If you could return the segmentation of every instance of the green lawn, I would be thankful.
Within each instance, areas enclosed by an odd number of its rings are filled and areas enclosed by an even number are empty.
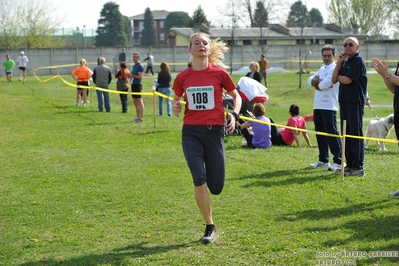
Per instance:
[[[267,150],[241,148],[242,137],[229,137],[225,139],[226,146],[227,172],[225,188],[221,195],[212,197],[213,211],[218,237],[217,241],[209,246],[197,242],[204,230],[204,223],[194,200],[192,180],[181,149],[180,138],[182,117],[154,117],[153,98],[145,95],[145,123],[132,124],[134,105],[129,97],[129,113],[122,114],[118,94],[111,94],[111,113],[99,113],[96,108],[97,100],[93,91],[89,94],[90,105],[85,108],[74,106],[75,90],[57,79],[42,84],[30,76],[24,85],[15,78],[9,87],[3,75],[0,86],[2,98],[0,105],[0,160],[0,265],[38,266],[43,265],[288,265],[314,265],[324,259],[363,265],[399,265],[399,238],[398,200],[389,199],[388,194],[399,188],[397,172],[398,146],[392,143],[385,144],[389,152],[377,151],[375,143],[371,143],[365,153],[366,177],[340,179],[339,174],[307,167],[317,160],[318,150],[314,147],[273,147]],[[285,124],[289,116],[288,109],[292,103],[299,105],[303,115],[311,113],[313,106],[313,89],[306,85],[307,74],[302,77],[302,88],[298,89],[298,74],[269,74],[269,100],[265,103],[268,115],[274,118],[276,123]],[[381,76],[369,74],[369,93],[373,105],[386,107],[374,107],[374,111],[380,118],[394,112],[391,107],[393,95],[385,88]],[[372,251],[395,251],[393,258],[387,258],[387,253],[372,258]],[[146,78],[144,91],[151,92],[152,78]],[[375,117],[370,109],[365,108],[365,120]],[[315,133],[309,131],[312,142],[316,146]],[[307,127],[312,130],[313,126],[310,122]],[[393,131],[389,138],[395,139]],[[72,81],[68,75],[65,80]]]

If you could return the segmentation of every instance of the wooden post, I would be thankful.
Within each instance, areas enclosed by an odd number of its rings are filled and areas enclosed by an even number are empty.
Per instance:
[[[345,146],[346,140],[346,120],[343,121],[343,126],[342,133],[341,133],[343,137],[342,139],[342,143],[341,160],[341,178],[342,180],[344,179],[344,175],[345,157],[345,152],[346,144]]]
[[[57,72],[57,88],[58,98],[60,98],[60,85],[59,87],[60,75],[58,70]]]
[[[156,90],[156,87],[155,86],[151,87],[153,88],[153,116],[154,124],[154,128],[156,128],[156,92],[155,94]]]

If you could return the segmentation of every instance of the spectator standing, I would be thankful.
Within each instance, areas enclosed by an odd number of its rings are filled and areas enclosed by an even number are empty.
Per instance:
[[[261,76],[259,72],[258,73],[259,67],[259,66],[258,62],[253,62],[255,61],[251,62],[249,66],[250,70],[251,71],[247,73],[246,76],[247,77],[254,79],[261,83]]]
[[[26,80],[26,75],[28,63],[29,62],[28,58],[25,54],[24,51],[21,51],[20,57],[19,55],[17,59],[17,64],[19,68],[19,81],[21,81],[25,82]]]
[[[182,149],[193,179],[195,199],[204,219],[206,226],[204,234],[200,240],[204,244],[214,242],[216,231],[212,215],[211,200],[207,187],[214,196],[219,194],[223,191],[225,176],[225,162],[224,139],[225,118],[222,94],[224,88],[233,97],[233,113],[229,114],[229,120],[228,127],[230,132],[234,131],[239,111],[241,107],[241,98],[237,92],[235,84],[228,73],[221,67],[227,67],[223,62],[224,54],[228,49],[223,42],[216,40],[210,40],[209,35],[202,33],[195,33],[189,38],[190,67],[178,74],[174,80],[173,89],[175,93],[173,104],[173,112],[177,117],[181,111],[180,99],[185,95],[186,103],[183,120],[182,137]]]
[[[76,105],[77,107],[79,104],[80,97],[82,97],[83,105],[84,106],[86,106],[87,102],[87,88],[89,85],[89,80],[91,77],[91,71],[86,67],[87,63],[87,61],[83,58],[79,61],[79,66],[78,66],[72,71],[71,75],[73,79],[77,81]]]
[[[144,68],[140,61],[140,54],[138,53],[133,53],[133,60],[134,64],[132,67],[131,73],[130,75],[132,79],[131,82],[132,89],[132,93],[141,93],[142,89],[142,80],[143,76]],[[139,123],[143,122],[144,110],[144,105],[141,94],[132,94],[133,101],[136,109],[136,118],[131,122],[135,123]]]
[[[147,67],[145,73],[148,74],[148,71],[151,71],[152,76],[154,76],[153,68],[154,62],[154,56],[150,54],[152,53],[147,53],[147,57],[143,60],[146,61],[147,61]]]
[[[119,62],[119,63],[123,61],[126,62],[126,52],[125,48],[122,48],[122,49],[118,56]]]
[[[382,78],[387,88],[394,96],[393,100],[394,118],[394,126],[396,135],[396,139],[399,140],[399,75],[399,61],[396,70],[394,74],[390,73],[388,67],[386,60],[381,61],[375,57],[372,61],[373,67]],[[399,190],[396,191],[389,194],[390,197],[394,198],[399,199]]]
[[[346,131],[344,134],[363,137],[363,122],[364,108],[365,104],[370,105],[367,95],[367,84],[368,80],[365,62],[359,53],[360,48],[359,41],[353,37],[349,37],[344,40],[344,45],[345,52],[339,54],[333,74],[332,79],[333,84],[339,81],[339,98],[341,129],[343,128],[343,121],[346,120]],[[348,137],[346,140],[345,156],[347,165],[344,172],[345,176],[365,176],[364,165],[364,140],[355,138]]]
[[[15,62],[11,59],[9,54],[7,54],[6,57],[6,59],[3,64],[5,68],[6,76],[8,84],[12,81],[12,70],[15,64]]]
[[[107,90],[112,79],[111,71],[109,67],[105,65],[105,61],[106,61],[104,57],[100,57],[98,60],[99,65],[94,68],[92,77],[93,81],[96,85],[96,86]],[[106,112],[110,112],[111,108],[110,106],[109,93],[108,91],[104,91],[102,90],[96,89],[97,98],[98,102],[98,106],[99,112],[103,112],[104,106],[106,111]]]
[[[124,92],[127,92],[129,87],[130,87],[130,80],[129,82],[130,73],[129,69],[127,67],[127,63],[123,61],[120,64],[120,68],[118,72],[116,73],[115,78],[119,79],[117,80],[125,79],[125,86],[123,90],[120,91]],[[128,99],[127,94],[123,93],[121,93],[119,94],[122,106],[122,113],[127,113],[128,109]]]
[[[286,146],[291,146],[294,141],[294,139],[298,147],[301,147],[301,143],[299,137],[300,131],[294,129],[286,128],[282,128],[276,137],[272,138],[272,144],[282,146],[288,145]],[[299,116],[300,112],[298,105],[292,104],[289,109],[289,112],[291,116],[287,122],[286,126],[302,129],[306,129],[306,123],[303,117]],[[303,131],[302,134],[305,140],[310,148],[312,146],[308,135],[306,131]]]
[[[119,66],[121,62],[125,62],[127,64],[128,59],[127,56],[126,49],[124,48],[122,48],[120,52],[116,55],[115,55],[112,60],[113,62],[112,71],[115,75],[118,71],[117,66]]]
[[[335,68],[335,47],[328,45],[324,45],[321,50],[322,57],[324,65],[313,75],[308,78],[307,83],[315,88],[313,118],[314,119],[315,131],[328,133],[330,134],[339,135],[337,124],[338,98],[339,82],[333,83],[332,80],[332,75]],[[337,171],[341,169],[341,161],[342,143],[340,138],[321,135],[317,133],[316,137],[319,152],[318,161],[310,165],[311,168],[327,168],[331,171]],[[329,160],[329,148],[333,156],[333,163],[330,167]]]
[[[262,80],[263,78],[265,85],[265,87],[268,87],[268,83],[267,76],[269,66],[268,65],[268,61],[262,53],[260,60],[261,61],[258,61],[259,66],[259,70],[260,74]]]
[[[158,74],[157,80],[158,84],[158,92],[163,94],[169,97],[171,96],[171,78],[170,69],[169,65],[165,62],[162,62],[160,66],[161,71]],[[166,109],[168,116],[171,116],[172,112],[171,101],[169,98],[165,98],[166,105]],[[159,96],[159,115],[162,116],[163,114],[163,103],[164,97]]]
[[[249,121],[245,121],[247,122],[241,121],[244,122],[240,126],[242,133],[245,138],[247,146],[253,148],[270,148],[272,144],[271,139],[271,124],[265,124],[257,122]],[[252,112],[256,120],[267,122],[271,122],[269,118],[264,116],[265,114],[265,109],[264,105],[260,103],[256,103],[253,107]]]

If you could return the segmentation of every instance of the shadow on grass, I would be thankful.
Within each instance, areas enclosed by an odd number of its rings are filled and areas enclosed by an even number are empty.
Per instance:
[[[294,184],[301,184],[323,180],[339,178],[339,174],[334,172],[328,171],[325,168],[323,172],[314,169],[304,168],[303,169],[287,170],[268,171],[263,173],[244,176],[237,178],[241,180],[248,179],[258,179],[251,183],[244,186],[245,187],[250,187],[254,186],[256,187],[261,186],[265,187],[284,186],[290,186]]]
[[[343,239],[331,239],[323,243],[326,247],[345,245],[349,242],[360,241],[366,243],[369,241],[373,241],[374,244],[382,240],[389,241],[387,240],[396,239],[399,233],[399,229],[397,225],[399,221],[399,218],[396,216],[386,216],[384,217],[365,218],[357,220],[352,220],[346,223],[339,223],[339,225],[331,227],[332,226],[318,227],[308,227],[304,229],[312,232],[316,231],[327,232],[331,232],[333,235],[336,230],[346,231],[350,231],[351,233],[350,237]],[[372,251],[373,250],[381,250],[380,247],[373,247]],[[396,246],[394,250],[398,251],[398,247]]]
[[[399,229],[397,225],[399,222],[399,216],[390,216],[378,217],[372,213],[375,210],[380,210],[385,208],[389,208],[398,203],[391,199],[386,199],[384,200],[355,204],[348,206],[338,208],[326,209],[321,210],[317,209],[307,210],[299,212],[288,214],[282,217],[278,217],[278,220],[292,221],[305,220],[320,221],[333,219],[345,216],[352,216],[358,213],[365,213],[370,217],[361,219],[351,220],[345,223],[340,222],[335,226],[331,226],[331,222],[326,226],[306,227],[305,230],[312,232],[332,232],[333,235],[336,230],[341,230],[353,232],[351,235],[350,239],[330,240],[324,243],[327,246],[345,245],[345,242],[357,240],[362,241],[368,240],[371,241],[378,241],[382,239],[388,240],[391,239],[396,239],[399,234]]]
[[[386,151],[379,150],[376,148],[369,147],[365,149],[365,154],[368,155],[366,154],[371,154],[381,156],[394,155],[398,155],[398,151],[394,151],[390,150]]]
[[[361,203],[352,205],[338,208],[326,209],[314,209],[296,212],[290,214],[286,214],[278,219],[283,221],[312,220],[319,220],[336,218],[344,216],[350,216],[356,213],[365,212],[370,212],[376,209],[382,209],[387,207],[391,207],[392,205],[398,203],[391,199],[385,199],[380,201]]]
[[[344,246],[354,242],[363,243],[364,247],[358,246],[357,250],[368,251],[398,251],[398,245],[382,246],[377,245],[391,241],[396,240],[399,233],[399,228],[397,225],[399,222],[399,217],[395,214],[388,216],[382,216],[378,214],[380,210],[385,209],[396,208],[397,202],[391,199],[386,199],[377,201],[361,203],[339,208],[333,208],[321,210],[315,209],[292,213],[276,218],[280,221],[283,220],[292,222],[301,220],[310,220],[316,226],[305,226],[304,230],[311,233],[318,232],[324,234],[329,234],[337,237],[329,237],[323,244],[326,248]],[[367,258],[361,262],[372,262],[381,261],[381,258]],[[340,232],[350,232],[350,237],[340,237]],[[398,261],[398,258],[393,258],[389,261]],[[333,219],[343,218],[334,223]],[[362,215],[362,218],[358,218],[356,214]],[[350,217],[349,220],[344,216]],[[382,258],[385,260],[388,258]]]
[[[165,253],[169,251],[194,246],[192,245],[200,243],[197,241],[191,241],[193,242],[184,243],[176,245],[164,246],[153,246],[149,247],[145,245],[148,243],[143,242],[135,244],[132,244],[122,248],[116,249],[108,253],[100,254],[92,254],[69,259],[65,260],[61,260],[49,259],[19,264],[19,266],[39,266],[44,265],[48,266],[52,265],[61,266],[68,266],[75,265],[73,266],[109,265],[126,265],[126,259],[131,258],[136,258],[145,257],[154,254],[161,253]]]

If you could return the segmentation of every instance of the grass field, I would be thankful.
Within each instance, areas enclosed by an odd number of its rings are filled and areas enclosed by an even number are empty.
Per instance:
[[[209,246],[197,242],[204,230],[203,220],[193,198],[193,187],[189,171],[182,153],[180,141],[182,118],[162,116],[154,118],[153,97],[145,96],[145,123],[132,124],[134,106],[130,100],[128,114],[122,114],[118,95],[111,94],[111,113],[99,113],[96,108],[95,92],[90,92],[89,99],[91,103],[87,108],[74,106],[76,90],[55,79],[42,84],[30,76],[24,85],[15,79],[9,87],[3,75],[0,84],[0,145],[1,170],[0,181],[0,265],[40,266],[49,265],[294,265],[319,265],[324,261],[352,265],[399,265],[399,237],[398,201],[389,198],[388,193],[399,189],[397,171],[398,146],[387,142],[388,152],[377,151],[375,143],[371,143],[365,153],[366,177],[340,179],[339,175],[322,169],[309,169],[308,165],[317,160],[318,150],[314,147],[273,147],[267,150],[241,148],[242,137],[230,137],[225,138],[227,169],[225,189],[220,196],[212,196],[213,211],[218,237],[217,241]],[[313,106],[313,89],[305,84],[308,75],[303,75],[302,88],[298,89],[298,75],[291,73],[269,75],[269,100],[265,103],[268,115],[274,118],[276,123],[284,124],[289,117],[288,108],[293,103],[300,105],[302,115],[311,113]],[[393,96],[384,86],[380,76],[369,74],[369,94],[375,111],[380,118],[393,112],[391,105]],[[374,116],[370,109],[365,108],[365,127]],[[145,91],[151,92],[152,77],[144,80]],[[312,143],[316,145],[315,134],[309,131]],[[373,253],[373,251],[395,251],[395,253]],[[307,124],[310,131],[314,128],[312,124]],[[393,131],[389,138],[395,139]]]

